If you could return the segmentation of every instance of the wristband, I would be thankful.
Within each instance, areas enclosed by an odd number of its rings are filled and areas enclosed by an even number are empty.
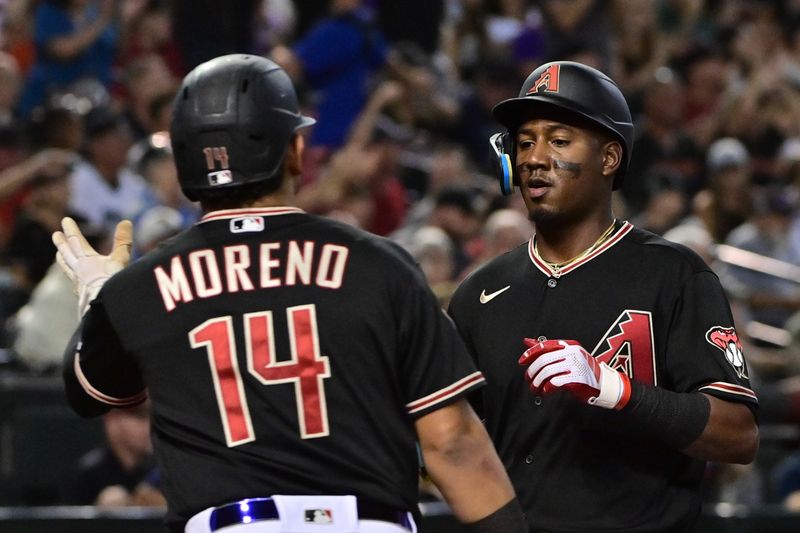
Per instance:
[[[620,411],[638,429],[678,450],[682,450],[693,442],[701,435],[707,424],[710,413],[710,401],[701,393],[678,393],[658,387],[647,386],[634,381],[631,385],[631,396],[627,406]]]

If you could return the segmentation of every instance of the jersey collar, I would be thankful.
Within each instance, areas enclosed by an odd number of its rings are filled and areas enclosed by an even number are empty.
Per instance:
[[[249,216],[275,216],[287,214],[304,213],[302,209],[296,207],[284,206],[278,207],[244,208],[214,211],[206,214],[196,223],[200,224],[211,221],[244,217]]]
[[[629,221],[624,221],[619,225],[603,244],[588,255],[567,264],[556,270],[539,257],[535,252],[534,243],[535,235],[528,241],[528,253],[531,260],[535,267],[547,276],[558,278],[580,267],[606,251],[612,247],[617,243],[629,232],[633,229],[633,225]]]

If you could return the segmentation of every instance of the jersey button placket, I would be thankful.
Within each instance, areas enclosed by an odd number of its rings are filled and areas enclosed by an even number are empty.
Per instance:
[[[534,397],[534,405],[538,407],[539,406],[541,405],[543,401],[542,397],[538,395]],[[547,336],[540,335],[537,339],[538,341],[543,342],[547,340]]]
[[[547,282],[548,287],[553,288],[554,288],[557,286],[558,282],[556,278],[549,278]]]
[[[533,462],[534,458],[532,454],[528,454],[524,459],[524,461],[526,464],[530,464]]]

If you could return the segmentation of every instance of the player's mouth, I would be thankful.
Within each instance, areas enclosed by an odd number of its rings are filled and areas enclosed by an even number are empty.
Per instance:
[[[530,198],[538,198],[545,195],[553,185],[551,181],[538,177],[532,177],[527,180],[527,186]]]

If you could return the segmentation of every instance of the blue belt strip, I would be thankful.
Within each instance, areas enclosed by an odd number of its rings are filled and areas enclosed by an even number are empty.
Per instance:
[[[273,499],[269,498],[253,498],[227,504],[216,508],[212,511],[209,524],[212,532],[232,525],[249,523],[260,520],[279,520],[278,510]],[[393,523],[412,530],[411,523],[408,512],[400,511],[385,505],[359,500],[357,504],[359,519],[383,521]]]

